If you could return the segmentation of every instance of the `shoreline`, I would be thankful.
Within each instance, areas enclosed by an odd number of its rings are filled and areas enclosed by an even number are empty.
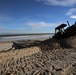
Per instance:
[[[26,36],[16,36],[8,37],[4,37],[0,39],[0,42],[9,42],[22,40],[44,40],[50,38],[52,38],[53,35],[30,35]]]
[[[31,40],[38,40],[43,41],[50,38],[51,37],[43,37],[45,38],[41,37],[43,38],[37,38],[27,39],[15,40],[10,41],[12,40],[0,41],[0,43],[10,43],[18,41],[21,41],[26,40],[24,41]]]
[[[17,36],[21,36],[32,35],[53,35],[55,33],[34,33],[30,34],[6,34],[0,35],[0,37],[6,37]]]

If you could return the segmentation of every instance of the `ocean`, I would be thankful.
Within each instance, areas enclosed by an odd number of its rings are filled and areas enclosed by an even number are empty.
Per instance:
[[[12,41],[25,40],[33,40],[37,39],[35,40],[40,39],[45,39],[52,38],[53,34],[47,34],[43,35],[31,35],[19,36],[15,36],[3,37],[0,38],[0,42]]]

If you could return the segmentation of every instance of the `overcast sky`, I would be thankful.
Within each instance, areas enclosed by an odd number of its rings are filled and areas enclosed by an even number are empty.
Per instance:
[[[74,23],[76,20],[76,0],[0,0],[0,34],[7,33],[49,33],[54,32],[54,28],[60,24],[62,23],[66,23],[67,20],[68,22],[69,20],[70,24],[74,24]]]

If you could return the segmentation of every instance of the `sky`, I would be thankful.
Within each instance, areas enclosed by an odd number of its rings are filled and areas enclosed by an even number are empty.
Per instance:
[[[12,33],[11,34],[15,33],[19,34],[18,33],[22,34],[27,33],[53,33],[55,32],[54,29],[56,27],[62,23],[66,23],[66,25],[68,20],[71,25],[74,24],[75,20],[76,22],[76,0],[0,0],[0,34],[8,34]]]

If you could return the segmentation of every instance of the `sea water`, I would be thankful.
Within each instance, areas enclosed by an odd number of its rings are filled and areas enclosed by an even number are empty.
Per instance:
[[[45,39],[52,38],[53,34],[50,34],[46,35],[31,35],[19,36],[13,36],[5,37],[1,37],[0,42],[12,41],[23,40],[32,40],[37,39],[35,40],[40,39]]]

